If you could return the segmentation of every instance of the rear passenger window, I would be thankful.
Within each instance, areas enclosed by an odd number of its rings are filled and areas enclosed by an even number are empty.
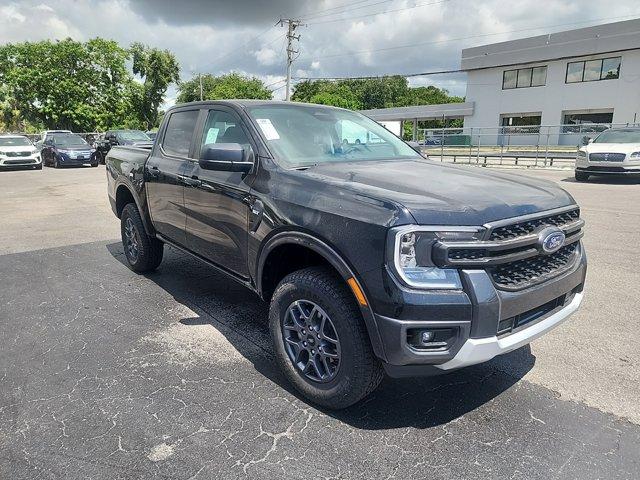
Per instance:
[[[163,140],[162,147],[166,153],[173,155],[185,157],[189,156],[189,151],[199,112],[198,110],[191,110],[172,113],[167,125]]]

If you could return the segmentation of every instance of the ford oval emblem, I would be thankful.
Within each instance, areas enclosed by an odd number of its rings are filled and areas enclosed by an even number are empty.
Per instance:
[[[540,250],[545,253],[550,254],[556,252],[564,246],[566,237],[563,231],[555,227],[548,227],[539,232],[538,239],[538,245]]]

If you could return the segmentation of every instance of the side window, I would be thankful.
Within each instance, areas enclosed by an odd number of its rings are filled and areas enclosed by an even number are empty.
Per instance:
[[[199,110],[191,110],[171,113],[165,132],[162,144],[164,151],[169,154],[184,157],[188,156],[194,131],[198,117]]]
[[[205,124],[202,139],[202,145],[217,143],[238,143],[242,145],[249,145],[250,141],[242,128],[240,124],[240,120],[231,113],[223,111],[210,110]]]

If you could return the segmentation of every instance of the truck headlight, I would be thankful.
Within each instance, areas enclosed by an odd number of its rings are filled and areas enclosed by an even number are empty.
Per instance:
[[[586,151],[580,150],[578,150],[577,155],[578,158],[586,158],[587,154]]]
[[[640,159],[640,151],[638,151],[631,153],[630,156],[631,159]]]
[[[388,254],[387,263],[404,283],[410,287],[421,289],[462,289],[462,283],[457,269],[437,267],[433,262],[431,256],[433,245],[440,240],[454,241],[456,240],[467,241],[479,239],[481,229],[473,227],[438,227],[438,230],[429,230],[430,227],[409,226],[392,229],[389,235],[387,250]]]

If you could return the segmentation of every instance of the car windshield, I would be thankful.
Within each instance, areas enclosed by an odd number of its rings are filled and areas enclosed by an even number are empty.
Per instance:
[[[27,137],[5,137],[0,139],[0,147],[6,147],[27,146],[31,146],[32,144]]]
[[[151,141],[148,135],[141,131],[132,130],[130,131],[126,131],[118,132],[117,135],[121,140],[126,141]]]
[[[87,146],[88,148],[88,143],[81,137],[77,135],[61,134],[63,135],[57,135],[53,136],[56,146],[61,147],[70,147]]]
[[[403,158],[422,158],[420,155],[381,125],[358,113],[340,109],[301,105],[267,105],[248,108],[248,112],[262,132],[272,152],[284,166],[295,168],[333,162],[388,160]]]
[[[617,129],[615,130],[608,130],[603,132],[594,139],[594,143],[640,143],[640,129]]]

